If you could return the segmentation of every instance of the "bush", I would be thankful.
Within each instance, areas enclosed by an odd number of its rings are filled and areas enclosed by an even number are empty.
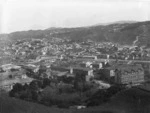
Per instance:
[[[82,101],[80,101],[80,95],[79,97],[78,93],[59,93],[59,90],[56,88],[46,87],[42,93],[41,94],[41,102],[44,103],[48,103],[50,105],[58,105],[58,107],[62,107],[67,108],[72,105],[78,104]]]
[[[32,97],[31,97],[33,101],[38,101],[38,95],[37,91],[31,91],[31,93]]]
[[[23,90],[23,86],[19,83],[16,83],[13,87],[13,91],[16,92],[22,91]]]
[[[125,89],[125,87],[123,86],[116,85],[112,86],[110,88],[106,89],[102,89],[98,91],[94,94],[87,100],[86,99],[87,105],[88,106],[94,106],[99,105],[110,100],[110,98],[116,94],[120,91]]]
[[[70,106],[70,104],[66,103],[60,103],[56,106],[59,108],[69,108]]]
[[[107,89],[107,93],[106,94],[108,95],[105,95],[109,97],[107,98],[109,98],[114,95],[120,91],[125,89],[125,86],[118,85],[115,85],[111,86],[111,87]]]
[[[50,85],[51,81],[50,79],[46,78],[45,79],[44,77],[43,82],[42,88],[46,88],[45,87]]]
[[[13,90],[12,89],[9,93],[10,98],[11,97],[14,97],[15,95],[15,91]]]
[[[73,88],[73,86],[69,84],[65,84],[63,83],[58,85],[59,93],[74,93],[75,91]]]
[[[20,99],[23,99],[24,100],[28,98],[29,96],[28,92],[24,90],[25,91],[21,91],[20,94]]]
[[[37,90],[39,89],[38,84],[36,80],[33,80],[29,85],[30,90],[38,91]]]

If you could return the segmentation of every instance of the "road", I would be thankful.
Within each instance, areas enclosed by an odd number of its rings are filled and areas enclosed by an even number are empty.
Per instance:
[[[150,61],[142,60],[122,60],[118,59],[118,63],[119,61],[124,62],[131,62],[144,63],[150,63]],[[97,62],[95,61],[100,62],[107,61],[108,59],[96,59],[98,60],[90,59],[77,59],[73,61],[81,61],[79,60],[86,61],[94,61]],[[115,63],[116,59],[109,59],[109,62],[110,61],[114,61]]]

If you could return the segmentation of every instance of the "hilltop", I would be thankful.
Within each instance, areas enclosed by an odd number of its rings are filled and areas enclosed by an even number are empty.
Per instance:
[[[14,41],[20,39],[42,38],[46,38],[48,39],[52,37],[63,38],[67,39],[71,39],[75,41],[84,41],[88,39],[90,39],[94,41],[104,41],[113,42],[121,44],[125,44],[130,45],[134,44],[139,45],[145,45],[149,47],[150,45],[150,21],[141,22],[137,22],[119,21],[121,22],[116,22],[108,24],[103,25],[101,24],[91,26],[72,28],[56,28],[54,27],[43,30],[37,30],[21,31],[15,32],[8,34],[1,34],[0,37],[1,40],[10,41]]]

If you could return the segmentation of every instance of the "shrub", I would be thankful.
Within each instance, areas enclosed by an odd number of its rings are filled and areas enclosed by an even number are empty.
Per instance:
[[[19,83],[16,83],[13,87],[13,91],[16,92],[22,91],[23,90],[23,86]]]
[[[74,93],[75,91],[73,88],[73,86],[69,84],[65,84],[63,83],[58,85],[59,93]]]
[[[10,98],[11,97],[14,97],[15,95],[15,91],[13,90],[12,89],[9,93]]]
[[[33,80],[29,85],[30,90],[32,90],[37,91],[39,88],[36,80]]]
[[[41,102],[43,103],[47,102],[45,103],[49,103],[49,105],[58,105],[58,107],[64,107],[66,108],[72,105],[79,104],[80,102],[80,95],[79,97],[78,93],[59,93],[59,90],[56,88],[46,87],[42,93],[41,96]]]
[[[46,88],[45,87],[50,85],[51,81],[50,79],[46,78],[45,79],[44,77],[43,82],[42,88]]]

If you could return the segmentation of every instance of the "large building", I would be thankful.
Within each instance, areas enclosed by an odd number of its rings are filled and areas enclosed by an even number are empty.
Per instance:
[[[119,68],[115,70],[115,83],[122,84],[129,84],[134,85],[139,84],[143,82],[144,82],[144,72],[143,68],[139,65],[125,65],[127,66],[123,66],[117,67]]]
[[[140,61],[142,62],[138,61],[135,61],[137,62],[133,62],[133,64],[139,64],[143,67],[145,76],[148,80],[150,77],[150,62],[149,61],[145,62]]]
[[[128,65],[122,64],[124,65],[114,65],[100,70],[100,73],[104,79],[109,81],[110,82],[118,84],[129,84],[134,85],[139,84],[143,82],[144,82],[144,71],[141,65]]]
[[[93,69],[91,68],[85,67],[81,67],[73,66],[75,67],[70,67],[70,72],[71,74],[75,74],[75,75],[80,73],[84,74],[80,76],[85,76],[85,81],[90,81],[91,78],[94,78]]]
[[[79,74],[81,74],[81,76],[84,76],[85,80],[85,81],[89,81],[91,79],[89,78],[94,78],[93,71],[93,69],[88,67],[83,67],[79,66],[75,65],[77,66],[63,67],[51,67],[51,70],[54,71],[64,72],[68,72],[69,75],[71,75],[75,76]]]

